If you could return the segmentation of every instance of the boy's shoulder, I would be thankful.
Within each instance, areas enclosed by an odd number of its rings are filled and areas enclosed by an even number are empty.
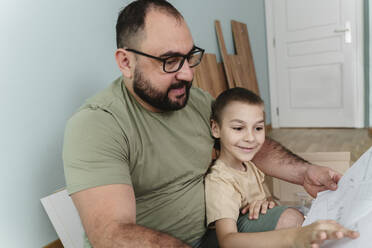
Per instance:
[[[231,181],[229,180],[234,180],[234,176],[233,175],[226,164],[222,161],[217,159],[211,166],[209,170],[209,172],[206,176],[206,178],[208,178],[212,180],[221,179]]]

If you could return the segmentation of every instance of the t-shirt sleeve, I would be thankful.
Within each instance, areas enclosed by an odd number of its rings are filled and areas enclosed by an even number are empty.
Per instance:
[[[67,189],[70,194],[89,188],[111,184],[127,184],[131,185],[131,181],[128,158],[128,148],[127,139],[116,121],[110,113],[98,108],[99,109],[84,109],[75,114],[68,122],[65,131],[63,151],[63,158]]]
[[[196,99],[193,102],[196,111],[200,113],[209,129],[210,134],[212,137],[212,134],[209,127],[210,127],[210,121],[212,105],[215,99],[208,92],[196,87],[192,87],[193,92],[192,97]]]
[[[206,204],[207,226],[220,219],[226,218],[230,218],[237,221],[239,214],[241,203],[241,197],[239,193],[235,189],[233,185],[227,180],[218,176],[214,175],[208,174],[205,179],[205,190]]]

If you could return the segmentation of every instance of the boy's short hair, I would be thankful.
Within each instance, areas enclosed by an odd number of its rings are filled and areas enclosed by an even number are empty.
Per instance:
[[[253,92],[247,89],[239,87],[234,87],[236,88],[231,88],[221,93],[212,104],[212,111],[211,120],[213,120],[220,124],[221,124],[221,115],[223,110],[229,103],[234,102],[241,102],[253,105],[261,105],[261,107],[264,103],[260,96],[259,96]]]

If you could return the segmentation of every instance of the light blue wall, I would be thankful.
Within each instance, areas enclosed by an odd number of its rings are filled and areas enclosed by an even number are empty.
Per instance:
[[[1,192],[2,200],[0,206],[0,247],[15,248],[32,247],[38,248],[58,238],[40,203],[39,199],[65,185],[61,156],[63,134],[66,120],[85,98],[102,88],[119,73],[113,60],[114,44],[114,26],[117,12],[123,1],[116,0],[104,1],[94,0],[66,1],[34,0],[1,0],[0,5],[0,100],[1,111],[0,120],[1,129],[0,148],[1,154],[0,158]]]
[[[1,129],[0,148],[1,201],[0,208],[0,247],[13,248],[25,247],[30,248],[38,248],[58,238],[40,203],[39,199],[51,193],[65,185],[61,155],[65,122],[83,100],[97,91],[107,86],[119,73],[114,60],[115,40],[114,27],[119,9],[130,1],[70,0],[59,1],[41,0],[1,0],[0,5],[0,102],[1,109],[0,120]],[[264,8],[262,0],[236,0],[232,1],[222,0],[172,0],[184,15],[194,35],[195,42],[209,52],[219,54],[213,21],[219,19],[222,25],[228,52],[233,52],[230,24],[231,19],[247,23],[252,47],[261,94],[268,104],[269,98],[264,23]]]

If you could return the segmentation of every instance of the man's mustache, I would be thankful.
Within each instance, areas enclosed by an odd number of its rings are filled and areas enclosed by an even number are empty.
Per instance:
[[[183,88],[185,86],[187,87],[191,85],[192,82],[188,81],[181,81],[179,82],[174,84],[170,86],[168,90]]]

